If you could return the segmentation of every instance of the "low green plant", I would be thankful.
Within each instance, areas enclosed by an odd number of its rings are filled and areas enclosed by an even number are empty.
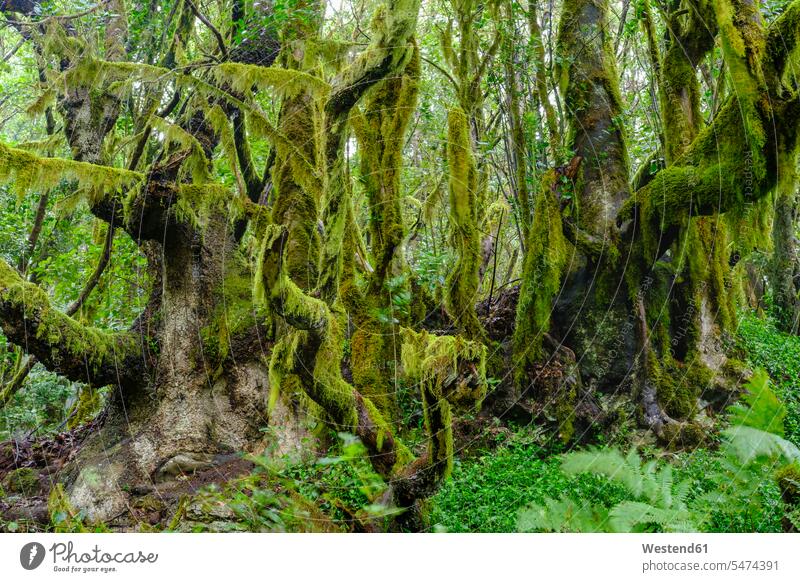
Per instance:
[[[783,420],[787,410],[770,388],[767,373],[759,370],[748,383],[741,401],[728,409],[730,426],[722,431],[722,443],[712,465],[713,470],[702,480],[689,474],[676,480],[672,465],[662,459],[643,460],[640,452],[634,449],[625,455],[614,447],[568,453],[561,458],[561,470],[568,475],[595,474],[623,487],[627,498],[613,505],[600,505],[578,496],[564,496],[532,505],[520,512],[517,524],[520,530],[641,532],[646,531],[711,531],[721,516],[728,516],[728,523],[735,523],[731,518],[737,513],[768,514],[770,497],[763,494],[764,476],[775,476],[776,470],[800,460],[800,448],[784,438]]]
[[[747,360],[752,366],[765,369],[769,374],[776,394],[785,405],[786,411],[784,422],[786,438],[800,446],[800,337],[780,331],[771,318],[762,319],[749,314],[741,320],[737,332],[737,345],[744,353]]]
[[[339,441],[331,448],[328,456],[313,460],[292,458],[288,456],[273,458],[269,455],[248,456],[256,465],[252,473],[240,479],[230,481],[221,486],[211,485],[185,501],[170,529],[180,529],[188,526],[193,531],[247,531],[258,532],[341,531],[353,528],[355,524],[383,517],[388,509],[377,502],[386,486],[383,480],[373,471],[364,446],[358,438],[346,433],[338,433]]]
[[[542,503],[549,497],[577,497],[591,500],[594,505],[612,505],[624,499],[624,490],[617,484],[591,474],[567,475],[560,470],[559,458],[553,454],[563,450],[561,443],[545,439],[538,430],[527,427],[512,433],[498,432],[494,442],[487,445],[490,449],[474,457],[463,458],[457,453],[452,476],[432,500],[431,522],[437,531],[462,532],[507,532],[516,530],[517,514],[520,508],[532,503]]]

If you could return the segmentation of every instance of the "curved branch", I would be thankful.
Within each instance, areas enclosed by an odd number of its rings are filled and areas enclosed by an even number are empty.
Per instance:
[[[359,437],[367,449],[373,467],[390,485],[384,500],[405,511],[433,492],[452,467],[452,438],[451,407],[475,406],[482,401],[486,390],[485,370],[486,348],[481,343],[467,341],[460,337],[436,336],[404,330],[403,362],[406,370],[420,382],[425,409],[425,420],[428,437],[428,453],[416,460],[399,440],[372,401],[365,397],[341,377],[342,330],[336,316],[325,302],[305,294],[286,274],[283,268],[283,254],[287,236],[287,227],[272,225],[265,233],[259,258],[260,272],[257,278],[257,297],[296,328],[274,348],[270,368],[271,383],[278,390],[283,380],[293,376],[311,400],[323,408],[327,421],[335,430],[351,432]],[[412,513],[399,519],[414,519]]]
[[[113,333],[82,325],[52,306],[46,293],[37,285],[24,281],[15,270],[4,261],[0,259],[0,326],[10,341],[23,347],[26,352],[34,356],[49,369],[72,380],[100,386],[119,383],[123,388],[140,384],[144,374],[144,363],[142,349],[135,334],[125,332]]]
[[[114,227],[112,223],[108,227],[103,249],[102,253],[94,271],[86,283],[79,296],[65,311],[66,315],[71,316],[75,314],[83,305],[98,283],[109,262],[113,245],[114,235]]]
[[[200,21],[209,29],[214,36],[223,59],[223,60],[227,58],[228,51],[225,45],[225,42],[221,34],[205,15],[200,12],[200,11],[192,0],[187,0],[187,4]]]
[[[369,46],[360,53],[353,64],[349,67],[334,81],[331,95],[325,106],[325,110],[329,117],[328,125],[334,124],[349,114],[350,110],[367,90],[390,73],[401,69],[412,55],[414,47],[411,41],[415,29],[420,4],[419,0],[389,0],[379,8],[374,21],[381,23],[377,27],[381,33],[376,34]]]

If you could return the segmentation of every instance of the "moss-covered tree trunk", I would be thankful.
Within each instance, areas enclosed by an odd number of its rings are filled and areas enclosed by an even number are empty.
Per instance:
[[[558,34],[558,77],[568,113],[569,130],[565,141],[574,156],[569,165],[545,176],[534,209],[534,222],[527,241],[515,338],[515,366],[523,391],[533,386],[539,399],[556,410],[563,439],[573,438],[574,410],[585,394],[582,384],[603,389],[616,388],[625,378],[633,356],[634,345],[629,334],[622,332],[627,321],[627,296],[620,283],[619,231],[614,221],[618,209],[628,197],[628,160],[622,121],[622,110],[608,18],[607,1],[569,0],[564,3]],[[563,379],[562,383],[548,381],[554,376],[533,365],[534,361],[546,362],[546,354],[554,356],[551,361]]]
[[[691,3],[691,12],[676,4],[670,7],[670,38],[662,60],[651,19],[647,30],[651,59],[659,80],[661,108],[665,123],[666,168],[644,180],[636,179],[641,188],[631,195],[628,185],[628,167],[614,59],[609,38],[606,2],[572,0],[565,2],[559,29],[560,78],[571,125],[567,143],[576,155],[570,164],[545,177],[536,203],[517,314],[515,353],[519,378],[553,391],[544,372],[555,362],[577,361],[581,380],[592,388],[628,392],[636,398],[643,422],[665,440],[683,442],[697,437],[691,426],[674,420],[692,420],[699,391],[712,383],[707,369],[719,370],[725,361],[719,329],[732,329],[735,320],[728,251],[729,239],[716,216],[731,212],[733,225],[742,212],[759,212],[757,202],[775,187],[780,152],[793,153],[797,134],[774,120],[792,121],[797,113],[797,97],[783,85],[786,56],[795,49],[778,40],[796,19],[796,3],[765,32],[755,4],[738,2]],[[694,68],[713,45],[717,29],[726,66],[738,89],[705,129],[699,114],[699,85]],[[569,427],[576,390],[563,389],[557,394],[542,394],[561,410],[560,426]],[[574,375],[567,373],[562,386],[574,381]]]
[[[403,220],[401,202],[402,198],[401,177],[403,166],[403,152],[407,131],[415,109],[420,72],[419,50],[416,49],[401,75],[380,81],[365,97],[363,114],[353,114],[353,128],[359,144],[360,174],[369,208],[368,230],[371,249],[371,271],[366,274],[366,287],[360,291],[351,285],[345,296],[354,329],[350,340],[353,384],[361,393],[370,398],[386,417],[393,420],[398,418],[396,390],[401,343],[399,335],[400,325],[407,325],[410,318],[411,276],[403,254],[406,230]]]
[[[773,303],[779,324],[784,331],[795,334],[800,333],[800,243],[797,238],[798,226],[798,209],[797,177],[795,169],[797,161],[794,153],[787,153],[780,162],[778,182],[775,194],[774,216],[772,230],[773,254],[768,273],[773,297]]]

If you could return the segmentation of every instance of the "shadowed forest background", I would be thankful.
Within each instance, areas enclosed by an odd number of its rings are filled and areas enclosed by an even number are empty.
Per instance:
[[[800,109],[800,0],[710,0],[260,0],[74,1],[0,0],[0,531],[797,531],[800,527],[800,263],[797,162]]]

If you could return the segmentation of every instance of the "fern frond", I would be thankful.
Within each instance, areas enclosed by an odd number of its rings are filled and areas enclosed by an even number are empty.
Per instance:
[[[518,531],[580,532],[584,533],[597,532],[609,532],[609,511],[604,507],[566,498],[557,500],[548,497],[542,505],[532,505],[520,512],[517,523]]]
[[[781,459],[788,462],[800,462],[800,449],[793,443],[776,434],[748,426],[734,426],[726,429],[723,433],[727,440],[729,450],[734,453],[741,463],[747,464],[761,458],[770,458]]]
[[[729,407],[728,411],[732,425],[747,426],[780,436],[784,436],[784,429],[783,422],[786,415],[786,409],[784,405],[769,387],[769,378],[765,370],[757,370],[745,387],[746,391],[742,396],[741,401]]]

